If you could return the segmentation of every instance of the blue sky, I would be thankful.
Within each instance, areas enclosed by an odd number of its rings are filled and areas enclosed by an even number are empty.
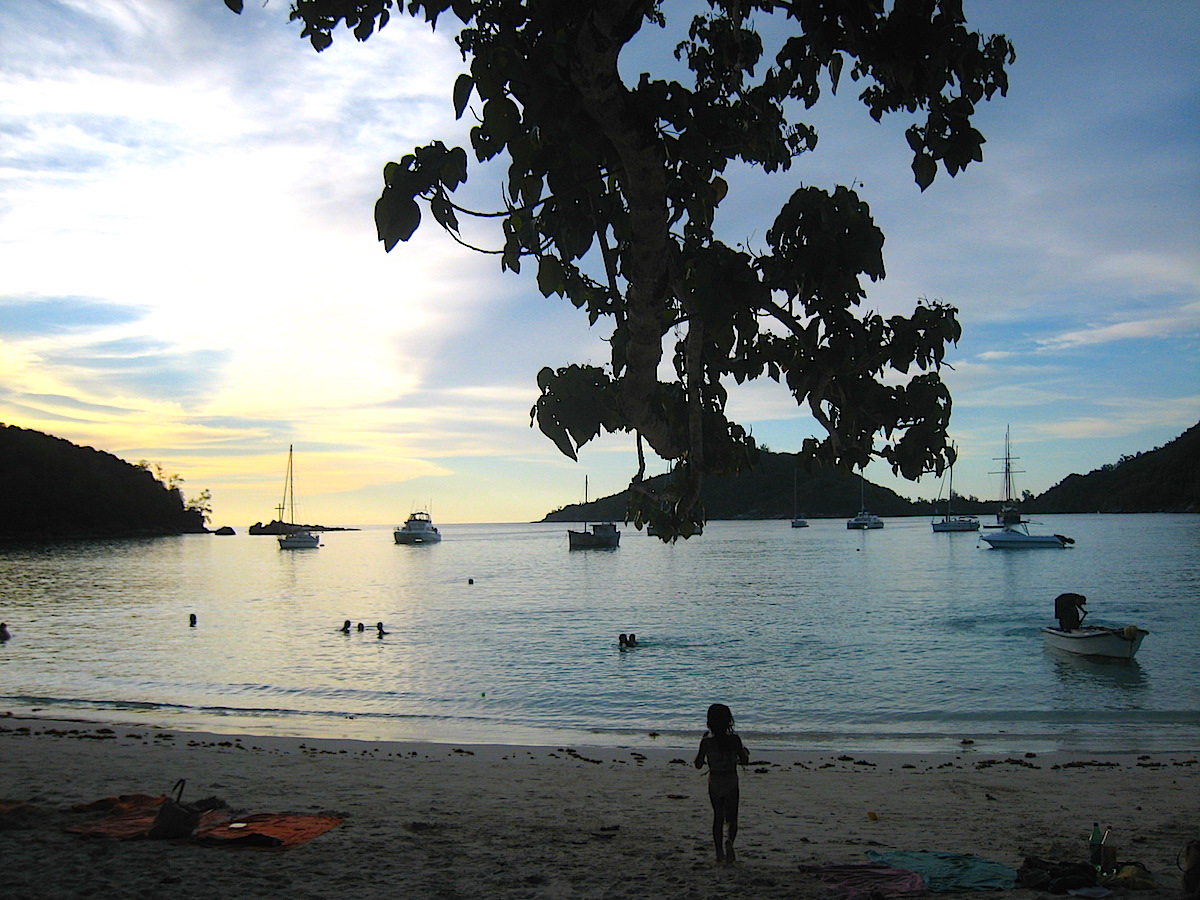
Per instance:
[[[608,359],[602,336],[563,300],[542,298],[529,278],[502,274],[494,258],[470,254],[432,226],[388,255],[375,240],[372,212],[384,163],[434,138],[462,145],[465,125],[454,121],[449,89],[463,65],[448,36],[400,16],[364,45],[343,36],[319,57],[299,36],[283,2],[251,3],[239,18],[219,0],[7,1],[0,16],[0,421],[50,433],[182,475],[188,495],[212,490],[215,524],[245,524],[270,517],[279,500],[288,444],[295,444],[298,490],[307,518],[333,524],[397,522],[422,505],[443,522],[530,520],[581,497],[585,472],[594,496],[622,489],[635,465],[632,437],[596,440],[573,464],[528,424],[538,368]],[[920,193],[911,179],[901,117],[877,126],[855,100],[852,83],[811,112],[822,141],[782,179],[735,171],[718,224],[727,242],[760,243],[774,210],[797,184],[857,183],[885,234],[886,280],[869,286],[867,305],[886,314],[909,311],[922,296],[958,306],[964,333],[944,374],[955,398],[952,434],[961,449],[955,488],[984,498],[1000,495],[996,458],[1011,425],[1020,488],[1040,492],[1065,477],[1165,443],[1200,419],[1200,77],[1193,58],[1200,34],[1200,4],[1169,2],[980,2],[965,4],[973,28],[1006,34],[1018,48],[1008,96],[983,106],[975,122],[987,138],[983,162]],[[731,409],[771,450],[793,450],[817,428],[777,385],[766,382],[732,392]],[[630,76],[670,64],[662,36],[649,31],[624,60]],[[933,476],[911,485],[876,462],[866,476],[912,497],[938,494]],[[479,206],[496,206],[497,185],[481,169],[468,185]],[[667,18],[682,20],[690,4],[667,2]],[[478,241],[495,247],[496,234],[479,229]]]

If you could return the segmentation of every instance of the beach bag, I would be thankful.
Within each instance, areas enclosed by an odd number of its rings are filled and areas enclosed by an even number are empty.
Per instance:
[[[1095,870],[1089,864],[1066,861],[1049,861],[1034,857],[1026,857],[1017,874],[1019,884],[1023,887],[1035,890],[1044,890],[1054,894],[1065,894],[1072,890],[1092,887],[1097,884]]]
[[[196,804],[186,804],[181,801],[186,779],[179,779],[172,788],[175,797],[168,795],[161,805],[148,835],[149,839],[164,840],[192,837],[199,824],[202,811]]]

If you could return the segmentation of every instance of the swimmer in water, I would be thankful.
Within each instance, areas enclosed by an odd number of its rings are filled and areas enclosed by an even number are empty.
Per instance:
[[[190,627],[195,627],[197,624],[197,615],[193,613],[189,617],[189,623]]]
[[[6,623],[0,621],[0,642],[11,640],[11,634],[9,631]]]
[[[384,630],[383,622],[378,622],[376,627],[378,632],[377,637],[380,638],[389,633]]]
[[[638,646],[635,633],[629,633],[626,644],[626,646],[630,647],[634,647]]]
[[[351,630],[351,620],[345,620],[343,625],[340,631],[345,634],[349,634]]]
[[[365,627],[363,623],[359,622],[357,626],[357,631],[361,633],[365,631]]]

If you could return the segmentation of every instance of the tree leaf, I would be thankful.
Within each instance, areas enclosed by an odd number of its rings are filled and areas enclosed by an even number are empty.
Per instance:
[[[378,238],[385,245],[385,251],[390,252],[398,242],[408,240],[418,227],[421,217],[420,208],[412,197],[403,195],[393,189],[386,188],[375,204],[375,216]]]
[[[515,103],[507,97],[502,96],[489,100],[484,104],[483,113],[483,126],[494,140],[502,144],[506,143],[515,132],[520,121],[520,112]]]
[[[459,75],[455,82],[453,90],[453,101],[456,115],[456,119],[461,118],[466,108],[470,98],[471,93],[474,87],[474,80],[470,74],[464,73]]]
[[[555,293],[563,293],[565,286],[561,262],[557,258],[550,256],[544,256],[539,261],[537,277],[539,290],[546,298]]]
[[[934,180],[936,176],[937,164],[932,155],[922,152],[915,156],[912,164],[912,168],[916,182],[923,192]]]

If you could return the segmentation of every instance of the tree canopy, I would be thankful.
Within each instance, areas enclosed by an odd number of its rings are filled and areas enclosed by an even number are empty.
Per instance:
[[[340,25],[364,42],[397,12],[437,23],[457,18],[456,42],[468,67],[451,88],[456,115],[474,115],[469,154],[478,162],[507,159],[507,179],[498,187],[503,269],[534,268],[541,293],[561,296],[609,330],[610,363],[541,369],[531,420],[569,457],[602,431],[635,433],[641,466],[631,482],[629,518],[652,523],[665,540],[694,533],[704,514],[697,500],[704,474],[737,472],[753,464],[757,451],[752,435],[725,415],[728,386],[765,376],[781,383],[826,431],[823,439],[807,438],[799,455],[805,463],[860,467],[878,455],[907,479],[944,468],[953,458],[946,436],[952,401],[939,373],[946,351],[962,333],[952,305],[922,300],[908,317],[863,312],[864,281],[884,278],[883,235],[853,184],[823,189],[793,180],[758,252],[728,245],[713,230],[718,207],[736,202],[725,176],[733,165],[786,175],[819,138],[804,113],[849,78],[872,119],[898,113],[912,120],[905,133],[916,183],[923,191],[943,168],[951,177],[982,156],[983,137],[970,123],[978,102],[1005,93],[1013,49],[1004,36],[982,36],[968,29],[960,0],[715,0],[703,5],[643,0],[295,0],[291,14],[317,52],[329,47]],[[384,187],[374,210],[379,239],[388,251],[414,235],[426,209],[437,224],[461,240],[460,217],[474,214],[453,199],[470,170],[468,150],[435,140],[384,166]],[[621,52],[646,27],[678,29],[676,57],[689,70],[685,82],[642,75],[635,84],[625,83],[618,68]],[[675,467],[667,488],[651,487],[645,479],[644,443]],[[772,60],[765,60],[764,23],[786,34]],[[669,352],[672,371],[664,380],[659,368]],[[678,23],[666,17],[678,7],[686,9]],[[238,13],[242,0],[225,0]]]

